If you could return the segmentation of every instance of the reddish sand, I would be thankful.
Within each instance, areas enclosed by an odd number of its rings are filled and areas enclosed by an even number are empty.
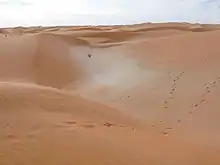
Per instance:
[[[168,23],[166,24],[144,24],[128,26],[76,27],[52,27],[8,28],[0,30],[0,165],[89,165],[196,165],[220,165],[220,159],[220,59],[220,25],[205,25],[181,23]]]

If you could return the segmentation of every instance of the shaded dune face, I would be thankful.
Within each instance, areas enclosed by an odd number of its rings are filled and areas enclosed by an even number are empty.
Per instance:
[[[34,55],[37,50],[38,40],[34,37],[30,37],[32,38],[17,38],[10,40],[1,40],[0,43],[0,54],[1,52],[0,61],[0,68],[1,66],[0,73],[0,77],[1,81],[9,81],[14,80],[18,81],[25,80],[29,80],[33,79],[32,64]]]
[[[35,36],[29,36],[21,38],[14,38],[10,40],[2,41],[0,46],[1,56],[1,71],[0,73],[1,77],[1,81],[29,81],[39,85],[52,87],[57,88],[61,88],[70,82],[80,79],[81,75],[80,67],[79,69],[78,64],[74,60],[68,50],[68,45],[67,43],[52,35],[39,35]]]
[[[215,25],[171,24],[148,24],[129,26],[101,27],[83,27],[29,28],[6,29],[0,30],[0,164],[50,164],[54,165],[65,164],[110,164],[135,164],[139,165],[152,164],[158,165],[183,164],[202,165],[208,164],[219,165],[220,130],[219,109],[220,84],[219,47],[220,37],[219,26]]]
[[[68,48],[68,44],[61,40],[60,41],[58,37],[52,36],[39,36],[39,41],[38,48],[34,55],[33,67],[34,73],[35,78],[34,79],[37,84],[45,86],[50,86],[56,88],[60,88],[65,87],[68,83],[73,82],[83,77],[83,75],[78,65],[74,60],[73,55],[69,52]]]

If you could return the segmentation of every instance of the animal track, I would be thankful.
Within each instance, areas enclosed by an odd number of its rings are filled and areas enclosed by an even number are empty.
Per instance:
[[[109,127],[114,126],[114,124],[106,122],[106,123],[103,124],[104,126]]]
[[[77,123],[76,121],[70,121],[72,120],[68,121],[64,121],[62,124],[58,123],[60,124],[55,124],[56,127],[62,127],[66,128],[67,126],[67,128],[75,126]]]
[[[87,124],[83,124],[80,126],[87,128],[95,128],[97,126],[93,124],[85,123]]]
[[[163,135],[168,136],[169,132],[170,131],[174,128],[169,127],[167,128],[165,128],[164,132],[163,130]]]
[[[176,90],[177,90],[177,83],[185,72],[180,72],[173,81],[172,85],[171,86],[171,90],[168,95],[169,95],[168,98],[164,103],[164,107],[165,109],[169,108],[169,104],[170,100],[174,99],[173,98],[173,95]],[[169,77],[171,78],[170,74]]]
[[[68,124],[73,125],[71,124],[76,124],[76,121],[67,121],[64,123]]]
[[[183,71],[181,72],[176,76],[171,85],[171,90],[169,91],[167,100],[164,101],[163,107],[164,109],[168,109],[169,107],[170,102],[173,98],[174,92],[178,91],[177,90],[177,84],[178,82],[181,78],[185,72]],[[171,128],[166,128],[163,132],[164,135],[167,136],[168,136],[169,131],[173,129]],[[178,123],[182,122],[180,121],[182,120],[177,120]],[[169,72],[169,77],[171,80],[171,76]],[[158,122],[162,123],[163,121],[161,120]]]
[[[206,85],[204,93],[202,94],[200,100],[196,103],[192,105],[192,107],[197,108],[201,106],[202,104],[206,102],[208,94],[217,86],[220,81],[220,77],[217,77],[217,80],[209,82],[210,83],[204,84]]]
[[[125,128],[126,126],[114,124],[115,123],[105,122],[101,124],[97,124],[90,122],[78,122],[70,120],[69,121],[65,121],[61,124],[54,125],[58,127],[62,127],[66,128],[64,127],[70,128],[75,127],[75,128],[79,127],[90,128],[94,128],[100,126],[109,127],[107,128],[114,127]],[[130,128],[134,131],[136,129],[133,127]]]
[[[163,135],[168,136],[169,133],[167,131],[163,131]]]
[[[220,84],[220,76],[219,76],[214,80],[205,84],[205,88],[204,91],[201,96],[199,100],[199,101],[192,105],[192,109],[193,107],[194,109],[189,111],[189,116],[192,116],[194,112],[192,111],[196,109],[197,109],[203,105],[203,104],[207,102],[207,98],[212,91]],[[181,72],[173,81],[172,85],[170,86],[172,87],[170,92],[169,93],[168,99],[164,101],[164,105],[163,103],[165,109],[169,108],[169,101],[173,99],[173,95],[174,93],[177,89],[177,84],[181,77],[184,73],[185,72]],[[163,135],[168,136],[169,132],[169,130],[172,130],[172,128],[165,128],[165,129],[162,133]],[[178,118],[177,122],[180,123],[183,121],[179,119]],[[161,119],[159,122],[162,123]],[[150,126],[153,127],[154,127],[154,125]]]
[[[16,135],[12,133],[9,133],[5,136],[9,139],[13,139],[13,140],[17,138],[17,136]]]
[[[220,76],[218,76],[215,80],[205,84],[205,89],[203,93],[200,98],[200,100],[196,103],[192,105],[192,108],[197,109],[201,107],[206,101],[207,103],[207,98],[208,96],[212,91],[220,82]],[[190,111],[189,115],[192,116],[193,112],[194,111]]]

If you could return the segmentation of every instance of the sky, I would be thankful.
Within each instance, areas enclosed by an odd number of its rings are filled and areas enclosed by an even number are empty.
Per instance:
[[[220,23],[220,0],[0,0],[0,27],[29,26],[43,26],[66,25],[104,25],[127,24],[131,24],[147,22],[187,22],[210,23]]]

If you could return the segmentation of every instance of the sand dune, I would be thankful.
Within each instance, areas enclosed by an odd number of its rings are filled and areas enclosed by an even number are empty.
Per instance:
[[[0,165],[11,164],[40,164],[44,165],[77,164],[81,165],[88,164],[109,164],[144,165],[148,164],[163,165],[183,165],[187,164],[194,165],[220,165],[220,124],[219,115],[220,78],[219,55],[220,29],[219,25],[205,25],[182,23],[166,23],[162,24],[144,24],[127,26],[69,27],[54,27],[6,28],[0,30]]]

